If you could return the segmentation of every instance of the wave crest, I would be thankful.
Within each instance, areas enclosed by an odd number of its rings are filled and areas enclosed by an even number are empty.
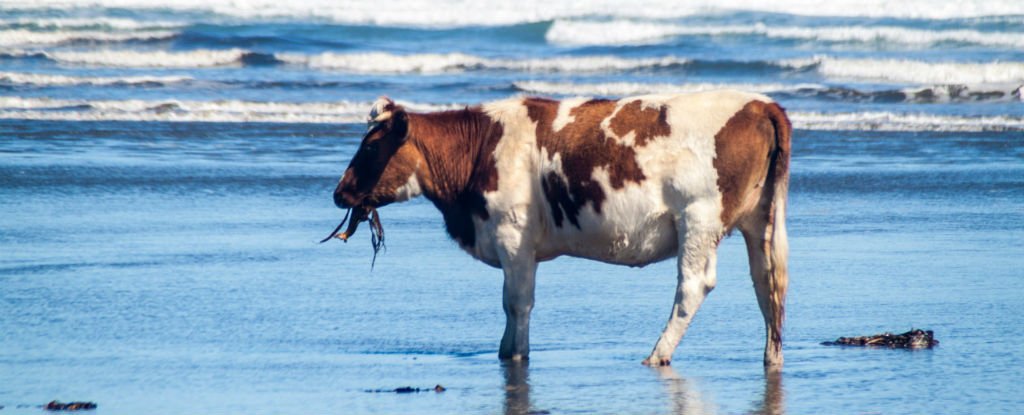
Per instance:
[[[662,70],[684,67],[697,72],[717,72],[723,70],[790,72],[816,71],[826,78],[839,80],[854,79],[918,85],[924,84],[947,85],[1004,85],[1024,83],[1024,62],[992,62],[970,63],[933,62],[893,59],[858,59],[823,57],[777,61],[721,61],[693,60],[672,56],[637,58],[624,58],[610,55],[560,56],[541,58],[488,58],[461,53],[404,55],[381,52],[357,53],[342,53],[326,52],[314,55],[291,53],[263,54],[236,48],[223,50],[200,49],[180,52],[121,50],[114,49],[82,51],[39,51],[9,50],[0,52],[0,59],[49,59],[59,63],[115,67],[197,68],[237,65],[273,65],[283,63],[324,70],[332,70],[371,74],[427,74],[475,71],[507,71],[553,73],[594,73],[616,71]]]
[[[595,72],[613,70],[630,70],[646,68],[661,68],[687,64],[690,60],[673,57],[628,59],[611,56],[588,56],[523,59],[497,58],[486,58],[459,53],[398,55],[380,52],[342,54],[329,52],[316,55],[282,54],[274,55],[280,60],[289,63],[300,64],[319,69],[343,70],[364,73],[431,73],[458,72],[470,70],[507,70],[529,72]]]
[[[680,36],[759,36],[768,38],[839,43],[892,43],[908,45],[932,45],[944,43],[962,43],[1001,47],[1024,48],[1024,32],[984,32],[973,30],[927,30],[885,26],[836,26],[819,27],[769,26],[762,23],[750,25],[699,26],[668,23],[620,20],[602,22],[559,20],[553,23],[545,36],[549,43],[565,45],[622,45],[659,43],[668,38]]]
[[[841,79],[863,79],[914,84],[928,83],[943,84],[1004,84],[1024,82],[1024,62],[951,63],[945,62],[929,62],[893,59],[857,59],[818,57],[818,58],[788,61],[781,64],[797,69],[812,68],[826,77]]]
[[[106,86],[141,85],[164,85],[194,81],[194,78],[182,76],[139,76],[117,77],[84,77],[49,74],[6,72],[0,72],[0,84],[42,86],[78,86],[83,85]]]
[[[861,112],[839,113],[807,112],[790,112],[789,115],[795,128],[817,130],[884,131],[939,132],[991,132],[1024,131],[1024,118],[1009,116],[986,116],[982,117],[952,116],[919,113],[915,114],[884,112]]]
[[[103,29],[123,30],[162,29],[171,29],[183,27],[186,23],[166,21],[142,21],[124,18],[102,17],[78,18],[29,18],[21,17],[15,18],[0,19],[0,27],[9,28],[27,28],[47,30],[65,30],[74,29],[79,30],[90,29],[94,30]]]
[[[113,50],[81,51],[66,51],[42,52],[46,57],[61,63],[119,67],[177,67],[181,68],[198,67],[210,67],[240,64],[245,56],[251,52],[238,48],[225,50],[210,50],[206,49],[178,52],[155,51]]]
[[[320,19],[334,22],[386,26],[443,26],[506,25],[560,19],[596,16],[655,19],[677,18],[711,13],[750,12],[816,16],[934,19],[952,19],[988,16],[1005,16],[1024,15],[1024,4],[1018,0],[905,0],[897,3],[887,0],[836,0],[825,2],[818,0],[787,0],[768,2],[753,2],[742,0],[695,0],[683,3],[660,0],[636,0],[627,5],[615,0],[594,0],[586,2],[552,2],[548,0],[521,0],[514,2],[443,0],[428,2],[420,0],[394,0],[386,2],[339,2],[332,0],[309,0],[301,2],[282,2],[278,0],[252,0],[225,2],[212,2],[208,0],[180,0],[173,2],[158,0],[90,0],[87,7],[114,9],[169,9],[177,11],[199,11],[246,19]],[[33,10],[84,5],[66,0],[7,0],[4,7],[11,10]]]
[[[628,82],[594,83],[575,83],[536,81],[521,81],[513,83],[514,88],[523,92],[566,96],[571,95],[592,96],[621,96],[672,93],[684,93],[726,89],[734,89],[760,93],[768,93],[792,90],[803,88],[825,88],[824,86],[813,84],[788,85],[784,84],[742,84],[696,83],[674,84],[661,83],[657,84]]]
[[[710,90],[733,89],[784,96],[815,98],[854,102],[902,102],[917,103],[998,101],[1023,100],[1022,91],[1024,85],[1013,84],[972,86],[959,84],[949,84],[892,89],[861,90],[849,87],[814,84],[782,84],[776,83],[754,84],[692,83],[674,84],[659,84],[626,82],[596,83],[579,83],[536,81],[521,81],[512,83],[514,88],[521,92],[565,96],[623,96],[652,94],[697,92]]]
[[[373,103],[348,101],[326,102],[282,102],[227,100],[209,101],[167,100],[70,100],[39,98],[0,97],[0,119],[19,119],[85,121],[154,121],[177,122],[263,122],[286,123],[349,123],[364,122],[366,113]],[[428,104],[398,101],[412,111],[436,111],[460,108],[456,105]]]
[[[150,41],[171,39],[180,33],[173,31],[143,31],[121,32],[87,31],[67,31],[45,32],[32,31],[21,29],[13,30],[0,30],[0,47],[6,47],[52,45],[86,42],[93,43],[112,43],[134,41]]]
[[[330,102],[265,102],[230,100],[210,101],[162,100],[68,100],[37,98],[0,97],[0,119],[22,119],[88,121],[222,122],[327,123],[360,123],[365,121],[365,114],[372,103],[344,101]],[[836,113],[791,111],[789,114],[796,128],[816,130],[985,132],[1024,131],[1024,118],[1011,116],[992,116],[974,117],[916,113],[876,112],[850,112]],[[462,108],[457,104],[430,104],[410,102],[398,102],[414,111],[436,111]]]

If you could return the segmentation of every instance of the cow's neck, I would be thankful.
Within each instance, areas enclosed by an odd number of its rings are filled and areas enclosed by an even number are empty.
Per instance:
[[[493,153],[503,128],[477,109],[467,109],[426,114],[410,114],[409,127],[409,141],[416,146],[423,158],[423,165],[419,166],[417,177],[424,195],[436,205],[443,215],[449,234],[463,246],[472,247],[475,243],[475,231],[472,219],[474,215],[483,219],[489,218],[483,192],[497,190],[498,179]]]

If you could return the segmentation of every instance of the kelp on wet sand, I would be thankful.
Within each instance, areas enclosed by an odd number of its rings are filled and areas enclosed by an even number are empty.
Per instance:
[[[841,337],[834,341],[828,341],[820,344],[830,346],[856,346],[877,347],[900,348],[913,349],[932,348],[940,342],[934,339],[933,332],[929,330],[913,329],[909,331],[901,334],[894,334],[887,332],[869,336],[847,337]]]

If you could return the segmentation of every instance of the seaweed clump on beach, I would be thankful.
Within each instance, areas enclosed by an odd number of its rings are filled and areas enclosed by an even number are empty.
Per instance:
[[[97,408],[96,404],[92,402],[71,402],[65,403],[54,400],[45,405],[43,408],[48,411],[70,411],[89,410],[93,410]]]
[[[366,392],[371,393],[390,393],[405,394],[409,393],[432,392],[440,393],[446,391],[446,388],[439,384],[432,388],[416,388],[408,386],[391,389],[380,389],[366,390]]]
[[[848,337],[841,337],[834,341],[823,342],[822,345],[831,346],[839,345],[848,346],[857,346],[876,347],[899,348],[911,349],[932,348],[940,342],[934,339],[933,332],[929,330],[913,329],[909,331],[901,334],[893,334],[888,332],[870,336]]]

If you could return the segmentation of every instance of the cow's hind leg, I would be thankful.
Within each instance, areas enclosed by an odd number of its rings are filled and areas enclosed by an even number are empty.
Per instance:
[[[782,340],[782,328],[785,311],[784,307],[788,283],[786,252],[788,248],[783,211],[777,210],[772,215],[767,208],[761,208],[740,224],[740,229],[743,234],[747,247],[751,274],[759,306],[763,316],[766,330],[766,341],[764,355],[764,365],[769,368],[783,365]]]
[[[722,234],[720,226],[716,223],[707,223],[707,215],[699,214],[708,211],[692,205],[687,211],[687,219],[681,220],[677,226],[679,237],[678,272],[678,282],[673,307],[667,324],[649,357],[642,362],[646,365],[657,366],[670,364],[674,351],[684,335],[694,315],[708,294],[716,285],[716,249]]]

